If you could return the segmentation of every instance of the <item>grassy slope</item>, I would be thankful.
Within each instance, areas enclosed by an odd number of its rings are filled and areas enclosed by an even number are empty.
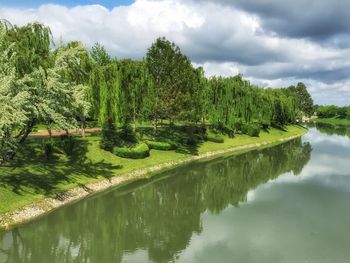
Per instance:
[[[329,124],[337,126],[350,126],[350,120],[348,119],[343,119],[331,118],[327,118],[323,119],[319,118],[320,119],[315,119],[316,122],[320,123]]]
[[[39,141],[31,140],[25,150],[18,156],[17,160],[6,166],[0,167],[0,214],[16,210],[37,200],[54,196],[63,191],[77,186],[83,184],[91,183],[104,178],[108,178],[126,173],[130,171],[147,167],[170,161],[177,160],[191,155],[190,151],[179,150],[175,151],[165,151],[151,150],[151,156],[145,159],[139,160],[123,159],[104,151],[99,148],[99,136],[91,136],[84,140],[79,138],[79,149],[74,159],[67,159],[63,154],[55,154],[54,158],[50,160],[46,160],[39,152]],[[224,143],[205,142],[196,148],[197,154],[254,143],[263,142],[271,142],[276,141],[281,138],[298,135],[305,133],[305,129],[297,126],[288,126],[288,132],[284,132],[280,130],[272,129],[268,133],[262,132],[259,137],[251,137],[244,135],[238,135],[234,138],[226,138]]]

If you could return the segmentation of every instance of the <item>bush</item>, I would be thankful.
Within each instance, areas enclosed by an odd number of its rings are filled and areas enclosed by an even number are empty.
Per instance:
[[[136,135],[134,131],[133,130],[132,126],[129,124],[127,124],[122,127],[120,132],[118,133],[119,137],[122,141],[134,143],[138,142],[137,141]]]
[[[138,159],[142,159],[147,157],[150,155],[150,151],[148,146],[146,143],[142,143],[133,148],[120,147],[116,147],[113,149],[113,153],[118,156],[124,158]]]
[[[224,139],[223,136],[218,135],[214,135],[210,134],[206,136],[206,141],[208,141],[218,143],[224,143]]]
[[[260,132],[260,128],[259,125],[255,124],[249,124],[251,125],[247,125],[247,135],[251,136],[252,137],[259,137]]]
[[[188,146],[194,146],[203,141],[203,137],[201,135],[195,134],[192,134],[188,135],[188,137],[183,139],[182,142],[183,143]]]
[[[150,149],[163,150],[165,151],[172,150],[176,149],[176,146],[173,144],[168,142],[154,141],[146,141],[146,142]]]
[[[102,128],[101,137],[100,147],[105,150],[110,151],[112,151],[113,148],[116,144],[117,140],[117,134],[116,129],[111,119],[107,119],[104,124]]]

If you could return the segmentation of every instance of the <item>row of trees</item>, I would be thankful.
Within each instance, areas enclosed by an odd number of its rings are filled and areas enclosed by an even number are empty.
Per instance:
[[[282,126],[295,120],[303,112],[309,114],[308,108],[312,100],[303,84],[285,89],[263,89],[252,85],[240,75],[226,78],[220,77],[206,78],[202,68],[195,68],[187,57],[183,55],[178,47],[164,38],[159,38],[152,44],[143,60],[137,61],[128,59],[120,60],[111,58],[104,48],[97,43],[90,52],[79,42],[73,42],[53,48],[52,36],[49,28],[35,22],[18,28],[5,21],[1,21],[0,29],[0,160],[13,158],[17,147],[24,142],[35,125],[39,123],[46,125],[49,131],[53,129],[68,129],[80,125],[84,132],[86,118],[96,120],[103,129],[103,136],[106,148],[115,140],[116,129],[121,128],[128,133],[135,132],[137,122],[153,123],[155,137],[160,122],[167,120],[172,125],[177,122],[195,125],[200,124],[204,129],[208,123],[218,130],[234,132],[242,131],[246,125]]]
[[[158,38],[148,50],[144,60],[140,61],[124,60],[117,60],[110,58],[104,48],[99,45],[95,46],[92,51],[93,67],[90,80],[92,105],[94,118],[98,118],[105,131],[106,137],[110,136],[112,142],[116,136],[112,136],[114,127],[112,124],[117,124],[125,130],[132,125],[135,132],[136,123],[145,122],[152,123],[154,130],[154,138],[156,136],[159,123],[166,119],[172,127],[176,121],[194,126],[200,125],[205,132],[207,124],[219,131],[232,133],[243,132],[250,126],[262,127],[277,126],[282,127],[287,124],[293,122],[304,115],[311,115],[313,111],[313,101],[303,82],[285,89],[263,89],[253,85],[239,75],[232,77],[218,77],[206,78],[202,67],[195,68],[187,57],[181,53],[179,47],[164,38]],[[106,148],[111,145],[107,142]]]
[[[322,105],[324,106],[318,106],[316,112],[318,117],[321,118],[333,118],[346,119],[350,119],[350,105],[346,106],[326,105]]]

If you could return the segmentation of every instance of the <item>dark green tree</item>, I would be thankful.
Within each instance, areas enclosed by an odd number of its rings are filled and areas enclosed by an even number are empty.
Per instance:
[[[310,116],[314,114],[313,100],[304,83],[300,82],[296,86],[292,86],[287,89],[291,92],[291,94],[295,96],[298,109],[302,111],[305,115]]]
[[[175,44],[170,42],[164,38],[158,38],[147,51],[146,58],[146,66],[153,82],[153,90],[150,94],[153,98],[152,113],[153,117],[152,117],[155,130],[156,130],[158,119],[168,119],[171,121],[185,119],[187,114],[191,109],[192,105],[193,81],[195,76],[193,68],[189,59],[181,53],[180,49]]]

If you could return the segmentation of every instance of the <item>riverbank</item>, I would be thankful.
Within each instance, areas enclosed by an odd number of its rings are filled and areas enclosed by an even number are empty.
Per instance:
[[[8,229],[18,224],[26,222],[36,217],[44,214],[54,209],[100,191],[146,177],[153,173],[189,162],[231,153],[236,153],[273,145],[299,137],[306,133],[306,129],[299,126],[288,126],[286,131],[271,129],[267,132],[261,132],[260,137],[251,137],[244,135],[238,135],[233,138],[226,137],[224,143],[205,142],[199,146],[195,155],[187,152],[175,151],[162,151],[152,150],[149,158],[138,160],[123,159],[104,151],[99,148],[99,137],[91,136],[80,142],[87,148],[82,160],[69,160],[60,156],[49,162],[44,163],[28,153],[27,160],[21,160],[6,167],[0,167],[0,227]]]
[[[350,120],[348,119],[329,118],[321,119],[323,118],[319,118],[315,119],[316,123],[327,124],[335,126],[349,126],[350,128]]]

